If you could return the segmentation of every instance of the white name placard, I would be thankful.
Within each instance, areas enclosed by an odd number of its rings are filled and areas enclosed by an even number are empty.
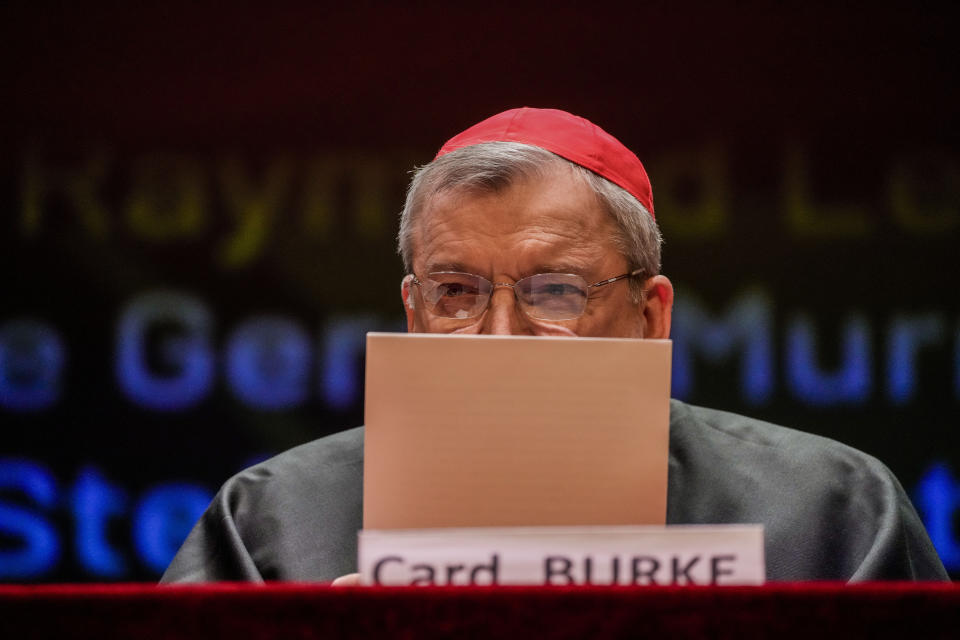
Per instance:
[[[359,532],[359,569],[363,585],[756,585],[764,583],[765,571],[762,525],[675,525],[668,526],[538,527],[401,530],[364,530]]]

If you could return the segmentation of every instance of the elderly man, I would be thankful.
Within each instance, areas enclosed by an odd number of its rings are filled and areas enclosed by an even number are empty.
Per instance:
[[[617,140],[592,123],[562,111],[523,108],[504,112],[473,126],[446,143],[434,161],[418,170],[411,183],[401,220],[399,247],[408,274],[400,286],[410,331],[421,332],[668,338],[674,289],[660,273],[660,243],[649,182],[640,161]],[[770,580],[945,579],[946,573],[901,485],[881,462],[839,443],[744,417],[671,402],[667,524],[764,523],[767,571]],[[356,571],[356,542],[362,514],[363,431],[360,427],[302,445],[238,474],[224,485],[167,570],[163,581],[242,580],[331,580]]]

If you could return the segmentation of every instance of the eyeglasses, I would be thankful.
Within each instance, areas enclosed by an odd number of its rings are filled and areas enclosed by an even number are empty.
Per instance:
[[[512,288],[522,311],[535,319],[551,321],[569,320],[580,317],[585,311],[590,289],[607,285],[623,279],[637,276],[643,273],[642,268],[588,285],[582,277],[574,274],[554,273],[535,274],[521,279],[512,284],[503,282],[494,283],[479,275],[457,272],[431,272],[422,281],[414,274],[412,282],[420,287],[422,296],[431,312],[440,317],[460,319],[474,318],[484,312],[495,289],[505,287]]]

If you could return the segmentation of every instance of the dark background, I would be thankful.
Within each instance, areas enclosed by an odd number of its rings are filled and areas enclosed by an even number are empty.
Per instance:
[[[627,10],[574,3],[551,5],[447,4],[202,8],[176,3],[153,8],[12,3],[0,11],[0,150],[0,382],[29,388],[36,343],[21,327],[48,327],[61,343],[56,398],[31,411],[0,401],[0,581],[152,580],[174,540],[143,547],[150,513],[167,513],[163,530],[181,538],[195,513],[168,493],[159,512],[146,508],[157,488],[195,492],[204,500],[229,475],[257,458],[362,421],[362,331],[400,328],[399,265],[392,239],[409,169],[428,161],[446,138],[494,112],[521,105],[560,107],[593,120],[638,153],[650,172],[665,245],[664,270],[677,284],[677,347],[688,350],[674,391],[691,402],[742,412],[842,440],[884,460],[912,494],[948,567],[960,571],[955,519],[960,497],[957,409],[960,396],[960,311],[956,257],[960,212],[956,17],[935,5],[767,9],[653,5]],[[131,397],[117,371],[121,324],[135,302],[159,291],[192,300],[208,313],[205,348],[211,355],[211,385],[190,407],[157,409]],[[256,317],[278,318],[301,333],[304,395],[272,410],[249,400],[230,375],[230,347]],[[167,320],[148,327],[146,365],[159,378],[178,376],[184,327]],[[253,370],[283,380],[284,351],[270,351],[268,338]],[[712,358],[702,336],[735,337],[737,325],[752,339]],[[902,356],[905,326],[922,336],[912,369]],[[768,335],[766,374],[743,358]],[[820,373],[820,387],[803,386],[803,353]],[[724,315],[753,303],[755,315]]]

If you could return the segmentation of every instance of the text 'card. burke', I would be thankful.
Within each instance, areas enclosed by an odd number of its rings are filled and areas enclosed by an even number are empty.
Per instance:
[[[376,585],[763,585],[765,574],[762,525],[679,525],[668,526],[538,527],[402,530],[364,530],[359,533],[359,568],[363,584]]]

